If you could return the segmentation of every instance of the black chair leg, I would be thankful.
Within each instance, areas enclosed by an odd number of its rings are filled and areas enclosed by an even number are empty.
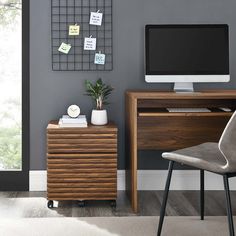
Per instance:
[[[201,220],[204,220],[204,211],[205,205],[204,200],[205,202],[204,195],[204,170],[200,170],[200,208]]]
[[[233,219],[232,212],[231,202],[230,195],[229,184],[228,180],[228,176],[226,175],[223,176],[224,182],[225,194],[226,194],[227,210],[228,220],[230,236],[235,236],[234,229]]]
[[[170,161],[169,164],[168,174],[166,183],[165,188],[163,199],[162,205],[161,207],[159,223],[158,228],[157,236],[160,236],[161,234],[164,218],[165,214],[166,206],[169,190],[172,174],[173,167],[174,165],[174,161]]]

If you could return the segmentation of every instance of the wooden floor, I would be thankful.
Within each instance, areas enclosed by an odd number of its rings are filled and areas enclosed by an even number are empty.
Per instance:
[[[102,216],[132,216],[136,215],[132,211],[128,200],[124,191],[119,191],[118,194],[117,207],[115,208],[110,207],[110,202],[106,201],[88,201],[83,208],[79,207],[77,201],[64,201],[56,203],[56,207],[52,209],[47,208],[46,192],[0,192],[0,217],[59,217],[79,217]],[[195,191],[171,191],[169,197],[167,207],[167,215],[174,216],[194,216],[199,215],[199,192]],[[140,211],[138,215],[147,216],[154,216],[159,215],[163,192],[161,191],[139,191],[139,201]],[[205,196],[205,207],[206,215],[217,216],[226,215],[225,196],[223,191],[206,191]],[[232,191],[231,194],[234,215],[236,215],[236,191]]]

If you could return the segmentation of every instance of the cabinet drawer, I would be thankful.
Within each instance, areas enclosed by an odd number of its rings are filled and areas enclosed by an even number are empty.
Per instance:
[[[75,129],[67,128],[59,128],[56,126],[54,126],[58,128],[54,128],[47,129],[47,153],[60,153],[64,154],[83,153],[117,153],[117,128],[113,126],[107,126],[106,128],[102,127],[89,126],[88,128],[73,128]]]

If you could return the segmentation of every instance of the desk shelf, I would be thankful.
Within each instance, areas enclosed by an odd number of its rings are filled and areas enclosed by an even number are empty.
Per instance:
[[[229,117],[234,113],[232,112],[226,112],[216,108],[210,108],[211,111],[209,112],[169,112],[167,109],[163,108],[139,108],[138,111],[138,117],[161,117],[159,116],[168,117],[174,117],[195,116],[205,117],[208,116],[213,117],[218,116],[229,116]]]

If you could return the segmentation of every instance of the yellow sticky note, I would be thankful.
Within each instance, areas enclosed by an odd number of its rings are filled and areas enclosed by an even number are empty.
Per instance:
[[[80,33],[80,26],[78,25],[70,25],[69,28],[69,35],[73,36],[81,34]]]
[[[58,49],[58,51],[64,53],[64,54],[68,54],[71,48],[71,46],[72,45],[68,44],[65,43],[63,41]]]

